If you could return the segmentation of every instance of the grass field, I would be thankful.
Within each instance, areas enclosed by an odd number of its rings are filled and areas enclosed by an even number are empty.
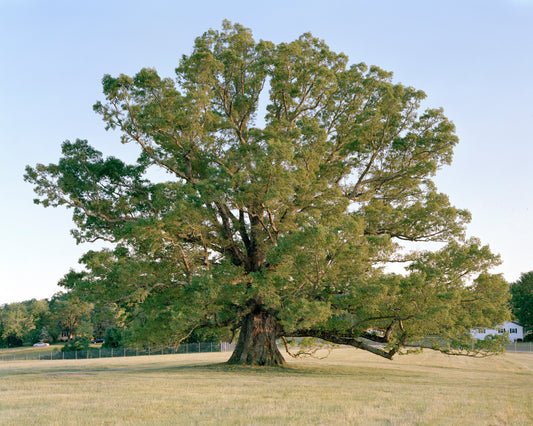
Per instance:
[[[287,368],[254,368],[223,365],[230,353],[185,354],[148,357],[54,361],[12,361],[0,363],[0,425],[54,424],[59,425],[88,424],[242,424],[302,424],[533,424],[533,354],[516,353],[482,359],[446,356],[429,350],[420,354],[399,357],[391,362],[355,349],[337,349],[325,360],[290,360]]]

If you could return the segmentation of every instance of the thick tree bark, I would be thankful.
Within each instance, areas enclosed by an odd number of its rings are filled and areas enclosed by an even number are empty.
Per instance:
[[[253,306],[251,312],[245,316],[241,328],[237,344],[233,353],[228,362],[230,364],[253,365],[272,366],[280,366],[286,364],[276,344],[276,339],[281,328],[272,312],[263,309],[261,303],[253,302]]]

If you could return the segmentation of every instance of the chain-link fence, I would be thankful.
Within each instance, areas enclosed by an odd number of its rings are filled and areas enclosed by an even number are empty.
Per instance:
[[[506,345],[506,350],[509,352],[533,352],[533,342],[516,342]]]
[[[173,354],[199,353],[218,352],[226,352],[231,351],[235,348],[235,343],[219,342],[202,342],[200,343],[191,343],[175,346],[159,347],[155,348],[151,347],[129,348],[93,348],[86,350],[63,352],[56,348],[56,349],[49,352],[33,352],[29,351],[10,355],[0,355],[0,361],[23,360],[47,360],[70,359],[86,359],[103,358],[122,357],[143,356]]]
[[[62,352],[59,348],[46,352],[41,351],[37,352],[26,351],[22,353],[0,355],[0,361],[27,360],[47,360],[70,359],[86,359],[139,356],[161,355],[170,354],[202,353],[215,352],[228,352],[233,351],[235,347],[235,343],[220,342],[203,342],[201,343],[190,343],[177,346],[158,347],[126,348],[93,348],[86,350],[66,352]],[[506,345],[507,352],[529,352],[533,353],[533,342],[516,342]]]

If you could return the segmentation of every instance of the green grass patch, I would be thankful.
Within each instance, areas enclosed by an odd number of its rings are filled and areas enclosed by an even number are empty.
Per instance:
[[[228,366],[222,363],[229,357],[229,353],[184,354],[146,357],[55,361],[13,361],[0,363],[0,417],[2,425],[35,424],[213,424],[533,424],[533,354],[512,354],[482,359],[447,356],[430,351],[386,361],[370,354],[352,349],[337,349],[325,360],[289,360],[288,368],[267,368]]]

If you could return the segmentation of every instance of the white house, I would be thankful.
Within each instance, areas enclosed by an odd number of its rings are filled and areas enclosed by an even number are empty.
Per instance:
[[[510,342],[523,341],[524,336],[523,331],[523,326],[522,326],[516,322],[512,321],[510,322],[506,322],[498,326],[494,329],[479,329],[471,330],[472,336],[477,339],[482,340],[489,335],[503,334],[507,331]]]

